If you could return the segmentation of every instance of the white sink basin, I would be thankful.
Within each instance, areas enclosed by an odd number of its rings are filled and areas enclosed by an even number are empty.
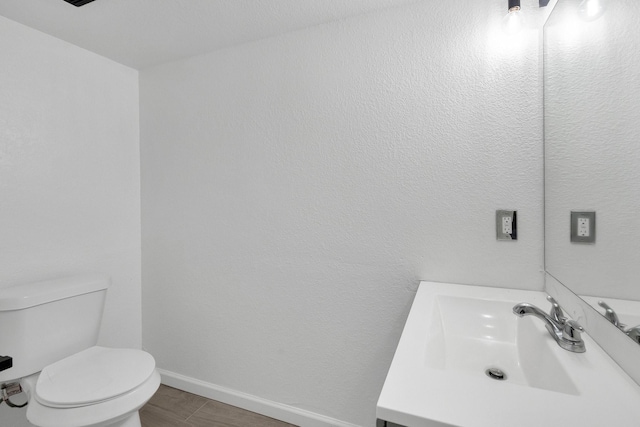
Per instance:
[[[541,320],[528,315],[520,319],[511,311],[514,305],[521,302],[531,303],[546,311],[550,306],[544,293],[485,287],[422,282],[418,290],[377,405],[377,418],[410,427],[499,427],[503,426],[536,427],[545,425],[573,427],[613,425],[632,426],[640,419],[640,388],[601,349],[587,334],[583,334],[587,349],[585,353],[572,353],[560,348],[545,328]],[[505,380],[495,380],[484,373],[488,368],[498,368],[507,375]]]
[[[553,340],[549,340],[549,334],[540,320],[531,317],[519,318],[514,315],[512,310],[514,303],[510,302],[438,295],[435,299],[425,353],[427,366],[434,369],[464,372],[471,376],[478,376],[485,379],[487,369],[496,368],[506,375],[503,380],[513,384],[532,387],[574,395],[578,394],[576,387],[567,374],[554,351],[549,351],[549,345],[557,345]]]

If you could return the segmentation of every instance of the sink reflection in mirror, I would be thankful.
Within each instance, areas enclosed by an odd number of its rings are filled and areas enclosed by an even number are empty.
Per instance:
[[[505,382],[569,394],[578,394],[576,387],[564,370],[554,352],[549,351],[549,347],[557,345],[549,338],[549,333],[542,322],[531,317],[517,318],[512,311],[514,303],[510,302],[443,296],[437,296],[426,348],[426,365],[434,369],[458,371],[477,376],[486,376],[485,371],[490,368],[498,368],[506,374]]]

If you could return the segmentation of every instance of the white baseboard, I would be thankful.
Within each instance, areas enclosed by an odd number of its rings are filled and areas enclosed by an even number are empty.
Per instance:
[[[302,427],[360,427],[360,426],[315,413],[255,396],[179,374],[161,369],[157,369],[161,375],[163,384],[201,396],[257,413]]]

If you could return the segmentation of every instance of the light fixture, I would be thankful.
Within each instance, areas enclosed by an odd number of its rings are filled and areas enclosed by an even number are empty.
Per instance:
[[[597,19],[603,15],[605,10],[604,4],[604,0],[583,0],[579,7],[579,14],[582,19],[586,21],[592,21]]]
[[[93,1],[95,0],[63,0],[77,7],[80,7],[84,5]]]
[[[503,18],[502,25],[504,32],[511,35],[515,35],[521,31],[524,25],[523,12],[522,14],[520,0],[508,0],[508,11],[507,15]]]
[[[507,15],[503,19],[502,25],[503,27],[503,31],[511,35],[518,34],[524,26],[524,20],[523,13],[521,9],[521,4],[520,0],[508,0],[508,11]],[[551,0],[539,0],[539,7],[546,7]]]

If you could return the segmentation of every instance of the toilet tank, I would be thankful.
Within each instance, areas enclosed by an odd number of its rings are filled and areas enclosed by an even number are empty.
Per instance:
[[[11,381],[39,372],[46,366],[89,347],[96,345],[98,338],[106,292],[110,281],[107,276],[97,275],[86,275],[17,285],[0,289],[0,355],[13,357],[13,367],[0,372],[0,383]]]

